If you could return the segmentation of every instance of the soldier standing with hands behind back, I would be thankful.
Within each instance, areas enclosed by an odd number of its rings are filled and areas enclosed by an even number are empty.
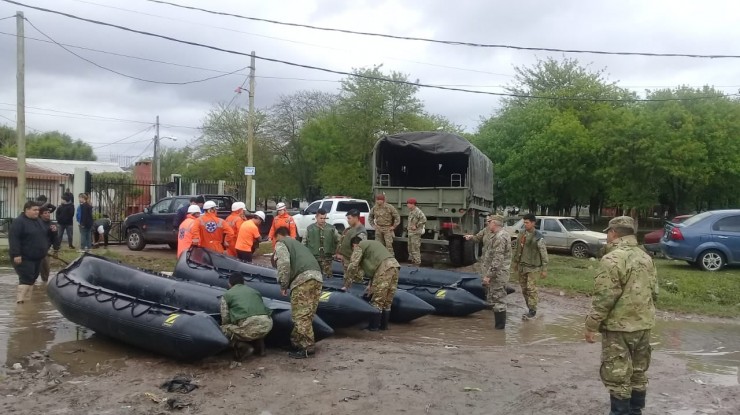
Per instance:
[[[503,216],[495,215],[488,218],[487,222],[489,231],[492,236],[489,243],[484,246],[484,251],[480,263],[480,271],[482,278],[482,283],[486,289],[487,302],[491,305],[494,314],[494,329],[505,329],[506,321],[506,306],[505,299],[507,295],[506,284],[509,280],[512,254],[510,236],[503,228]]]
[[[514,254],[514,272],[518,271],[519,280],[524,298],[529,311],[522,316],[526,320],[535,318],[538,304],[538,295],[536,283],[536,277],[547,278],[547,271],[548,257],[544,238],[540,231],[535,229],[536,218],[534,214],[529,213],[524,216],[523,221],[525,229],[519,235],[516,242],[516,250]]]
[[[409,210],[407,227],[409,260],[414,265],[419,266],[421,263],[421,252],[420,254],[421,237],[425,231],[426,217],[422,211],[416,206],[417,202],[415,198],[409,198],[407,201],[407,206]]]
[[[393,245],[394,230],[401,222],[399,213],[394,206],[385,203],[385,195],[381,194],[376,196],[376,204],[370,210],[368,218],[369,222],[373,224],[375,228],[375,240],[384,244],[391,254],[394,254]]]
[[[651,359],[650,333],[655,324],[655,301],[658,292],[657,273],[651,257],[638,246],[633,219],[627,215],[611,219],[607,229],[606,255],[601,259],[601,267],[595,278],[591,312],[587,316],[585,322],[585,338],[588,343],[595,343],[594,335],[599,330],[602,334],[602,347],[600,377],[610,393],[611,415],[640,415],[645,406],[647,379],[646,375]]]

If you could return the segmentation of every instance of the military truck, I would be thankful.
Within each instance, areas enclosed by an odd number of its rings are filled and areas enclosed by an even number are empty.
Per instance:
[[[465,234],[478,232],[485,225],[485,217],[493,211],[493,162],[466,139],[454,134],[438,132],[411,132],[385,136],[376,143],[372,156],[373,194],[385,194],[386,202],[396,207],[401,215],[402,223],[395,231],[394,248],[398,259],[403,260],[407,259],[407,241],[406,224],[409,212],[405,202],[410,198],[416,198],[417,206],[426,214],[427,222],[422,240],[422,255],[436,254],[435,259],[457,266],[473,264],[477,259],[481,249],[477,242],[463,240]]]

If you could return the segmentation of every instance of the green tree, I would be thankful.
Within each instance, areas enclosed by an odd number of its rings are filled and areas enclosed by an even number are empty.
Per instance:
[[[96,160],[92,147],[80,140],[73,140],[69,135],[56,131],[51,131],[38,134],[27,134],[26,156],[32,158],[56,159],[71,160],[87,160],[92,161]],[[13,144],[0,149],[4,155],[15,157],[17,154],[17,147],[13,141]]]

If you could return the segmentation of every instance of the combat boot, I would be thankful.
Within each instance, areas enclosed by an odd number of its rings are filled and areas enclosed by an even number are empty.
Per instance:
[[[494,312],[495,325],[495,329],[497,329],[501,330],[505,329],[506,321],[506,311],[501,311],[503,312]]]
[[[633,390],[631,395],[630,404],[630,415],[642,415],[642,410],[644,409],[646,402],[646,391],[639,391]]]
[[[528,313],[523,314],[522,318],[525,320],[527,320],[534,319],[536,316],[536,310],[530,309],[529,309]]]
[[[381,313],[377,313],[370,317],[368,326],[367,326],[366,330],[373,331],[378,331],[381,323]]]
[[[388,330],[389,324],[390,314],[390,310],[383,310],[381,314],[380,324],[379,325],[379,329],[384,331]]]
[[[610,395],[610,402],[611,406],[610,415],[631,415],[630,403],[630,399],[620,399],[614,396]]]
[[[254,354],[260,357],[262,357],[266,355],[266,350],[265,345],[264,338],[262,338],[252,342],[252,344],[254,348]]]
[[[234,360],[239,362],[246,358],[250,356],[255,352],[253,346],[246,342],[238,341],[234,345]]]
[[[295,359],[303,359],[308,358],[308,353],[307,349],[298,349],[288,353],[288,356]]]

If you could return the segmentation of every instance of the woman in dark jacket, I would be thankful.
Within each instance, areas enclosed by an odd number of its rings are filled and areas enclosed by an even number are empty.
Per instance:
[[[91,242],[92,230],[94,224],[93,213],[93,209],[89,201],[89,196],[84,193],[79,193],[79,199],[80,205],[78,206],[76,218],[79,224],[80,234],[80,247],[82,252],[88,252],[92,246]]]
[[[50,229],[42,224],[39,218],[39,205],[33,201],[28,201],[24,206],[24,211],[12,222],[9,233],[9,254],[14,268],[19,278],[19,283],[17,291],[17,303],[21,303],[30,298],[31,290],[39,274],[42,260],[46,257],[49,247]]]

